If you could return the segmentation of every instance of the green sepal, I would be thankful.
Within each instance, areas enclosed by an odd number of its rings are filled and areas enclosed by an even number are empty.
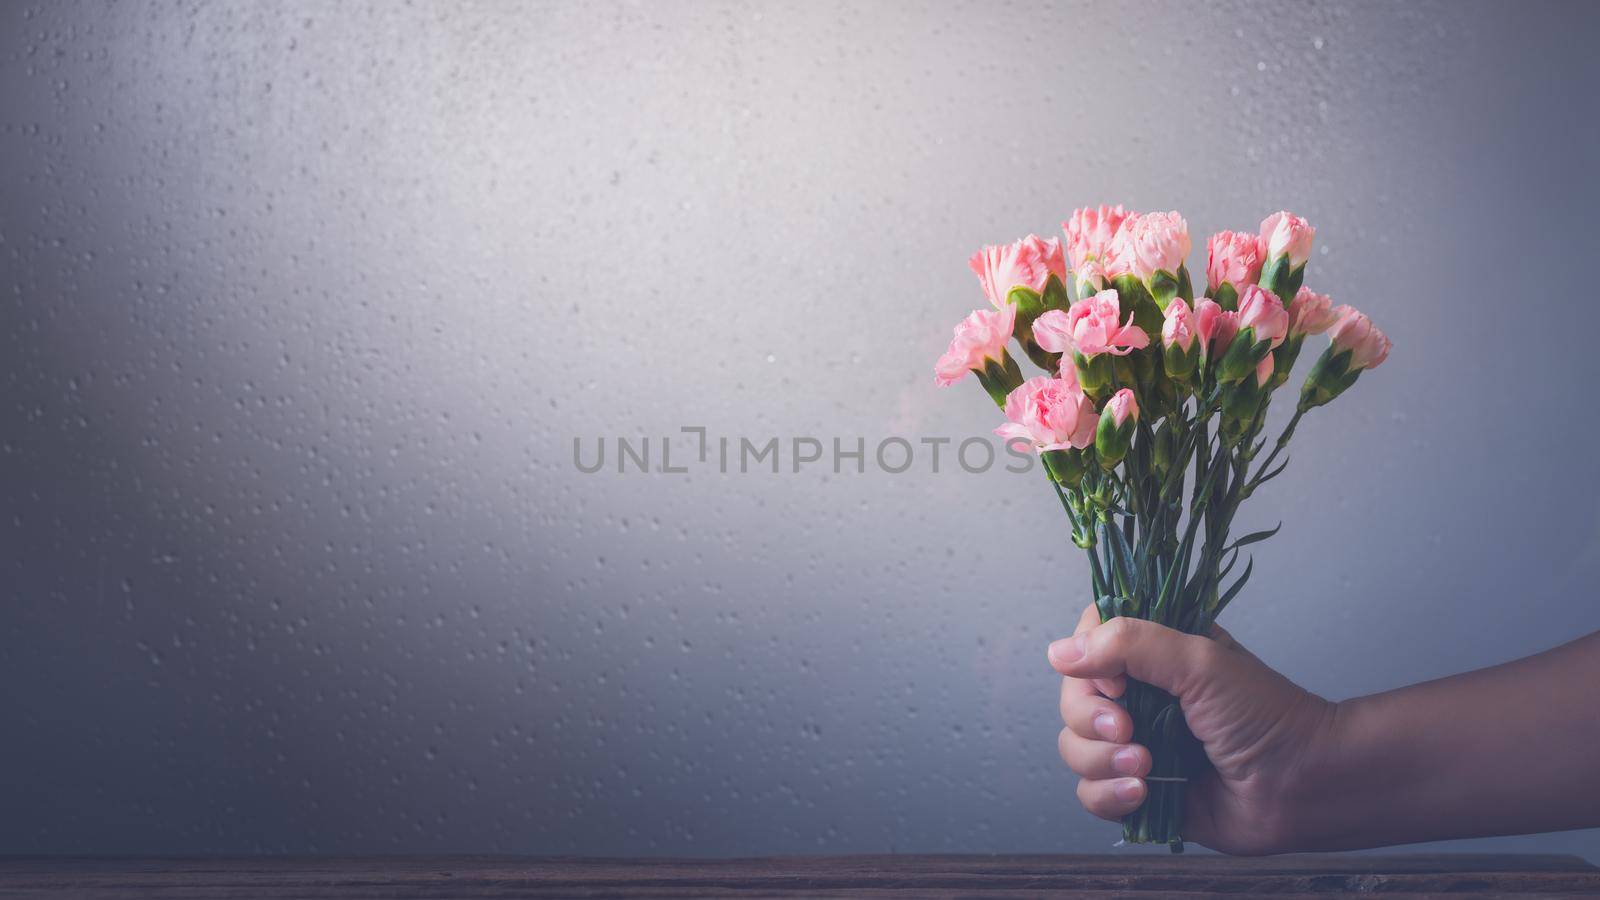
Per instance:
[[[1292,293],[1285,299],[1283,288],[1287,287],[1287,283],[1290,276],[1290,266],[1288,254],[1280,254],[1272,259],[1264,266],[1258,284],[1264,289],[1274,294],[1287,305],[1288,301],[1292,299]]]
[[[1253,374],[1258,364],[1273,349],[1269,341],[1256,341],[1253,326],[1239,330],[1218,365],[1217,378],[1221,383],[1230,383],[1242,380],[1248,375]]]
[[[1059,277],[1052,273],[1048,277],[1041,299],[1044,310],[1066,310],[1072,303],[1071,297],[1066,286]]]
[[[1062,354],[1046,351],[1033,340],[1030,332],[1027,340],[1022,341],[1023,348],[1026,354],[1033,363],[1042,370],[1049,374],[1054,375],[1058,374]]]
[[[1046,310],[1044,296],[1024,286],[1012,287],[1007,296],[1008,303],[1015,307],[1016,311],[1013,330],[1013,336],[1019,343],[1030,360],[1041,369],[1051,374],[1058,373],[1060,355],[1043,350],[1034,339],[1032,331],[1033,322]],[[1050,288],[1047,281],[1047,293]]]
[[[1159,339],[1153,346],[1133,351],[1123,358],[1131,361],[1134,376],[1133,383],[1142,388],[1151,386],[1155,381],[1161,365]]]
[[[974,370],[981,384],[1000,408],[1004,409],[1007,397],[1011,391],[1022,384],[1023,380],[1019,366],[1009,352],[1003,352],[1003,360],[986,359],[983,370]]]
[[[1083,477],[1087,465],[1083,458],[1083,453],[1078,450],[1057,450],[1045,450],[1040,456],[1050,477],[1059,484],[1068,487],[1076,487]]]
[[[1040,293],[1024,286],[1016,286],[1009,291],[1007,297],[1008,303],[1016,307],[1018,311],[1018,322],[1025,315],[1030,316],[1029,323],[1046,309]]]
[[[1081,353],[1073,352],[1073,359],[1081,390],[1091,396],[1101,395],[1111,385],[1113,374],[1112,354],[1101,353],[1092,358],[1086,357]]]
[[[1159,338],[1163,321],[1163,311],[1142,283],[1131,274],[1123,274],[1113,280],[1112,285],[1118,294],[1120,321],[1126,322],[1131,312],[1134,323],[1153,339]]]
[[[1272,351],[1274,356],[1274,365],[1273,374],[1269,383],[1273,391],[1286,383],[1296,362],[1303,345],[1305,336],[1301,334],[1288,336],[1280,346]]]
[[[1185,263],[1181,263],[1178,272],[1178,296],[1182,297],[1192,307],[1194,299],[1194,289],[1190,274]]]
[[[1361,369],[1352,369],[1350,365],[1353,354],[1350,350],[1339,351],[1336,345],[1330,344],[1314,365],[1303,384],[1299,406],[1302,411],[1327,404],[1354,384],[1360,374]]]
[[[1229,282],[1224,282],[1217,289],[1212,299],[1225,311],[1233,311],[1237,309],[1238,297],[1238,290]]]
[[[1173,297],[1179,296],[1181,285],[1177,275],[1163,270],[1157,270],[1151,277],[1148,287],[1148,291],[1160,311],[1164,312]]]
[[[1231,384],[1222,391],[1221,410],[1222,416],[1221,433],[1232,441],[1242,436],[1245,428],[1254,417],[1264,394],[1254,377],[1248,377]]]
[[[1290,306],[1294,297],[1303,283],[1306,265],[1302,264],[1292,269],[1287,277],[1283,286],[1283,292],[1278,294],[1286,309]]]
[[[1197,336],[1186,351],[1176,345],[1166,346],[1163,352],[1163,365],[1167,375],[1176,380],[1184,380],[1194,373],[1199,363],[1201,342]]]

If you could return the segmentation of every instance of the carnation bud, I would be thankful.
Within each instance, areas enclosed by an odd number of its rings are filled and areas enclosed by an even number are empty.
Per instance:
[[[1218,379],[1225,383],[1240,380],[1255,370],[1265,356],[1282,343],[1288,332],[1290,316],[1278,297],[1258,286],[1252,285],[1246,287],[1241,295],[1238,313],[1239,331],[1219,364]]]
[[[1075,291],[1074,298],[1080,300],[1093,296],[1106,288],[1107,282],[1101,262],[1095,260],[1091,260],[1073,270]]]
[[[1139,413],[1137,401],[1131,389],[1123,388],[1107,401],[1102,411],[1096,433],[1095,447],[1102,466],[1108,470],[1116,466],[1127,454]]]
[[[1363,370],[1378,366],[1386,359],[1392,343],[1365,315],[1348,306],[1341,306],[1336,311],[1339,319],[1329,331],[1330,344],[1312,368],[1302,388],[1300,408],[1306,410],[1328,403],[1353,385]]]
[[[1161,334],[1164,351],[1163,362],[1166,373],[1174,379],[1183,380],[1193,373],[1198,364],[1201,352],[1201,342],[1195,330],[1194,316],[1187,302],[1180,298],[1175,298],[1167,307]]]
[[[1281,211],[1266,218],[1262,223],[1260,234],[1266,260],[1259,282],[1261,286],[1281,296],[1294,297],[1303,279],[1305,266],[1309,257],[1315,230],[1306,220],[1285,211]]]

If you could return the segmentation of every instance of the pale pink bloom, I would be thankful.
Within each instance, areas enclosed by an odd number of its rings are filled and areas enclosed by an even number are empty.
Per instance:
[[[1238,324],[1240,329],[1254,328],[1254,341],[1270,341],[1271,347],[1276,348],[1282,343],[1289,330],[1289,313],[1276,295],[1256,285],[1249,285],[1244,288],[1239,297]]]
[[[1180,350],[1186,352],[1193,346],[1196,336],[1194,316],[1187,302],[1182,297],[1174,297],[1165,311],[1161,338],[1165,347],[1176,347]]]
[[[1066,251],[1073,270],[1083,279],[1088,263],[1095,262],[1104,263],[1109,254],[1113,238],[1130,214],[1121,205],[1113,206],[1102,205],[1097,208],[1087,207],[1077,209],[1062,225],[1067,238]]]
[[[1106,403],[1105,408],[1111,412],[1114,424],[1119,428],[1131,417],[1136,422],[1139,410],[1134,393],[1131,389],[1123,388],[1116,392]]]
[[[1316,230],[1304,219],[1283,210],[1269,216],[1261,223],[1260,236],[1265,252],[1266,261],[1284,254],[1288,255],[1291,267],[1299,267],[1307,262]]]
[[[1257,365],[1255,372],[1258,387],[1265,387],[1268,382],[1271,378],[1274,370],[1274,355],[1268,352]]]
[[[1117,291],[1109,288],[1074,304],[1067,311],[1053,310],[1045,312],[1032,325],[1034,340],[1046,351],[1063,353],[1073,350],[1089,358],[1105,351],[1120,356],[1149,345],[1148,335],[1134,324],[1132,311],[1122,322]]]
[[[1219,307],[1213,318],[1209,343],[1209,352],[1213,358],[1219,358],[1225,353],[1240,329],[1240,315],[1238,311],[1223,311]]]
[[[1202,342],[1203,347],[1208,344],[1212,339],[1218,319],[1222,312],[1220,305],[1206,296],[1195,300],[1193,315],[1196,333]]]
[[[1194,316],[1196,332],[1201,341],[1202,350],[1213,358],[1218,357],[1225,352],[1239,328],[1239,316],[1237,311],[1225,311],[1213,300],[1202,297],[1196,301]]]
[[[1337,316],[1331,308],[1331,301],[1328,295],[1317,294],[1302,286],[1298,291],[1289,308],[1290,324],[1290,335],[1316,334],[1325,331],[1337,321]]]
[[[1207,275],[1209,291],[1215,292],[1224,282],[1231,283],[1237,289],[1242,289],[1246,284],[1257,284],[1265,258],[1265,244],[1258,235],[1241,232],[1223,231],[1210,236],[1207,245]]]
[[[1339,351],[1350,350],[1352,355],[1350,363],[1351,369],[1368,369],[1376,367],[1386,360],[1393,343],[1363,314],[1348,305],[1342,305],[1333,310],[1338,319],[1329,331],[1329,337]]]
[[[1007,396],[1004,411],[1008,422],[994,431],[1008,443],[1015,440],[1027,441],[1039,452],[1072,448],[1081,449],[1093,445],[1098,418],[1092,402],[1073,384],[1061,378],[1038,376],[1023,383]]]
[[[1131,274],[1143,282],[1148,282],[1157,270],[1175,274],[1191,250],[1191,243],[1186,222],[1176,211],[1164,213],[1137,214],[1129,216],[1113,238],[1110,257],[1105,268],[1107,276],[1113,278],[1123,274]]]
[[[937,361],[935,369],[936,383],[941,386],[947,386],[960,380],[970,371],[984,369],[986,359],[1002,363],[1015,323],[1016,307],[1009,305],[997,310],[975,310],[955,327],[953,338],[946,353]]]
[[[970,268],[976,273],[989,300],[997,308],[1009,306],[1008,295],[1012,288],[1020,286],[1043,293],[1049,274],[1056,274],[1065,284],[1066,272],[1062,246],[1059,238],[1042,239],[1032,234],[1008,246],[987,246],[972,255],[969,261]]]

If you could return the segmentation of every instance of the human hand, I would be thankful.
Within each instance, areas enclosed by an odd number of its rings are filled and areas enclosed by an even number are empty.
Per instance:
[[[1202,743],[1213,768],[1188,786],[1184,838],[1226,853],[1261,854],[1296,849],[1308,836],[1305,773],[1314,768],[1313,756],[1329,745],[1335,705],[1295,685],[1246,650],[1221,628],[1214,627],[1212,639],[1188,635],[1142,619],[1116,618],[1102,624],[1092,603],[1085,611],[1073,636],[1052,643],[1047,654],[1053,668],[1064,675],[1059,706],[1064,725],[1057,741],[1062,758],[1081,778],[1077,791],[1081,803],[1093,814],[1113,821],[1138,808],[1146,796],[1151,757],[1147,747],[1129,743],[1134,727],[1129,714],[1115,703],[1131,677],[1160,688],[1178,698],[1191,732]]]

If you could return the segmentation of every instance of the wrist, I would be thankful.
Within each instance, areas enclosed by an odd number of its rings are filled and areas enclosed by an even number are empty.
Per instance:
[[[1322,701],[1323,709],[1304,752],[1302,763],[1296,767],[1284,795],[1285,849],[1302,851],[1355,849],[1385,844],[1386,824],[1393,824],[1389,815],[1390,799],[1408,777],[1401,769],[1405,756],[1397,729],[1384,727],[1375,720],[1382,714],[1372,696],[1336,702]]]

